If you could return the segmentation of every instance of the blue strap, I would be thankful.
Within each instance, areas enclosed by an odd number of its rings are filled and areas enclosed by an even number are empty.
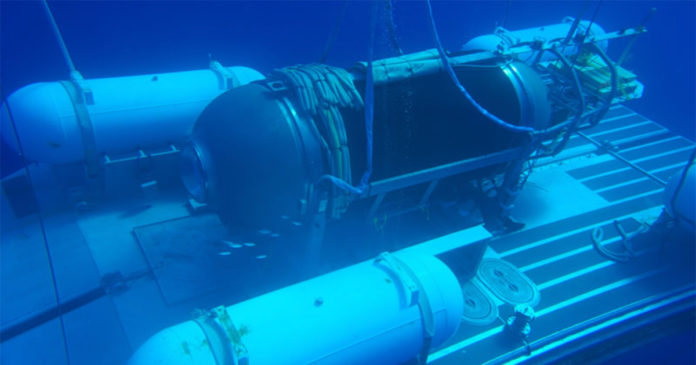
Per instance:
[[[365,98],[364,102],[365,122],[366,136],[367,144],[366,169],[362,177],[358,190],[362,191],[367,187],[372,173],[373,147],[373,129],[374,107],[374,84],[373,65],[374,41],[376,11],[375,7],[377,3],[373,3],[371,11],[370,37],[369,46],[369,54],[366,73],[367,71]]]

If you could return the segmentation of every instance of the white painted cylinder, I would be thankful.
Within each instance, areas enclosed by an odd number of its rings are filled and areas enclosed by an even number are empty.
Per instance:
[[[225,91],[221,76],[211,69],[183,72],[85,80],[93,94],[94,104],[85,105],[92,125],[94,142],[97,153],[117,154],[152,147],[165,147],[169,144],[184,141],[190,133],[201,111],[216,97]],[[59,164],[81,161],[85,159],[81,130],[74,105],[65,87],[60,82],[48,82],[28,85],[16,91],[7,98],[25,156],[29,161]],[[12,148],[18,150],[7,108],[3,103],[0,115],[0,126],[3,137]],[[228,71],[243,85],[263,78],[262,74],[252,69],[244,67],[229,67]]]
[[[493,51],[497,49],[498,45],[502,43],[511,48],[517,46],[531,43],[537,40],[541,40],[546,44],[564,39],[568,34],[572,26],[573,19],[568,17],[564,19],[562,23],[546,26],[514,31],[507,31],[498,29],[494,34],[485,35],[477,37],[464,44],[461,51]],[[518,59],[527,62],[534,62],[537,50],[533,52],[521,53],[516,56]],[[603,28],[594,22],[590,29],[590,36],[597,36],[606,34]],[[560,50],[565,56],[577,53],[576,47],[566,47]],[[590,21],[581,21],[577,29],[586,33],[590,25]],[[541,59],[542,62],[554,60],[555,56],[549,52],[544,52]],[[608,46],[608,41],[601,41],[596,44],[605,52]]]
[[[678,223],[690,231],[694,231],[694,227],[685,221],[686,219],[693,223],[696,219],[696,166],[692,165],[685,177],[683,182],[681,181],[683,169],[673,175],[668,182],[663,197],[665,208],[669,215],[677,220]],[[681,188],[677,191],[680,182],[682,183]],[[674,204],[671,203],[677,194]]]
[[[312,363],[331,364],[400,364],[417,357],[426,338],[419,303],[409,303],[410,296],[399,276],[393,273],[385,261],[371,260],[270,293],[226,308],[226,312],[241,336],[241,341],[248,354],[248,363],[256,365],[308,364]],[[420,284],[421,291],[417,294],[427,296],[434,324],[434,332],[430,349],[434,350],[443,344],[455,333],[460,323],[464,304],[460,284],[448,267],[433,256],[404,251],[393,254],[405,272],[410,271]],[[160,364],[215,364],[209,346],[199,346],[204,332],[197,323],[189,321],[158,333],[141,346],[130,360],[129,365]],[[183,342],[189,353],[181,350]]]
[[[188,321],[181,324],[162,330],[152,337],[142,346],[137,351],[129,360],[129,364],[150,364],[173,365],[177,364],[184,365],[207,365],[205,364],[217,365],[213,354],[210,349],[210,345],[205,334],[197,323],[193,321]]]

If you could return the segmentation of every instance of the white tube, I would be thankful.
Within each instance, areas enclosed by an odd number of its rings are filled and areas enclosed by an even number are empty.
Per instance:
[[[217,335],[207,337],[209,346],[201,346],[201,334],[215,332],[192,321],[172,327],[156,334],[138,349],[130,361],[130,365],[169,364],[216,364],[209,352],[218,358],[234,353],[241,354],[235,362],[258,365],[307,364],[311,363],[332,364],[400,364],[416,357],[420,352],[426,337],[421,309],[432,314],[434,332],[430,348],[435,349],[445,343],[457,330],[463,313],[463,296],[459,282],[447,266],[433,256],[404,251],[393,254],[399,266],[420,288],[416,296],[422,300],[427,297],[428,307],[410,300],[413,292],[407,290],[402,276],[397,275],[387,262],[379,260],[368,261],[319,277],[219,310],[217,320],[219,333],[231,333],[225,323],[231,323],[240,337],[235,341],[224,335],[228,350],[223,353],[211,349],[219,340]],[[181,350],[185,342],[189,355]],[[231,343],[237,345],[237,351],[231,349]]]
[[[145,345],[141,346],[130,360],[129,364],[159,364],[166,365],[175,364],[200,365],[209,364],[216,365],[215,359],[210,349],[210,344],[207,339],[205,334],[196,322],[190,321],[165,329],[148,340]]]
[[[546,26],[515,31],[510,31],[499,29],[493,34],[480,36],[473,39],[468,42],[462,47],[462,51],[493,51],[497,49],[498,45],[502,43],[511,48],[523,44],[528,44],[540,39],[546,44],[564,39],[570,31],[572,25],[573,19],[568,17],[562,23]],[[590,36],[604,35],[605,32],[602,27],[595,23],[593,23],[590,30]],[[517,58],[524,61],[534,62],[536,50],[534,53],[530,52],[518,54]],[[570,46],[560,50],[566,56],[578,52],[575,47]],[[590,21],[581,21],[577,30],[586,32],[590,24]],[[543,62],[555,59],[554,55],[546,51],[542,56],[541,61]],[[608,46],[608,41],[602,41],[597,44],[605,52]]]
[[[221,76],[212,70],[198,70],[182,72],[90,80],[85,81],[93,93],[94,103],[86,107],[93,130],[92,134],[97,153],[111,153],[115,154],[153,147],[165,147],[169,144],[184,141],[190,133],[199,115],[208,103],[224,91]],[[66,88],[59,81],[29,85],[18,90],[7,98],[25,156],[30,161],[60,164],[85,160],[82,131],[75,108]],[[229,67],[228,71],[243,85],[264,78],[258,71],[244,67]],[[6,106],[2,105],[0,116],[1,133],[12,148],[18,150]]]

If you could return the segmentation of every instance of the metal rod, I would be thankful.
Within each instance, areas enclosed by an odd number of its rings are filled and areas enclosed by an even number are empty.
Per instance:
[[[581,19],[590,1],[586,0],[583,4],[583,5],[578,16],[574,20],[565,39],[561,42],[564,46],[564,49],[566,45],[567,46],[575,33],[581,21]]]
[[[55,37],[57,40],[62,53],[67,65],[70,70],[71,74],[76,72],[74,65],[66,47],[61,34],[46,0],[44,0],[40,3],[42,3],[45,13],[48,19]]]
[[[485,167],[512,160],[518,157],[522,151],[522,148],[515,148],[456,162],[403,175],[397,176],[369,184],[368,188],[364,189],[361,196],[363,198],[383,194],[400,189],[442,178]]]
[[[43,243],[51,276],[51,282],[53,290],[54,298],[57,308],[57,315],[63,340],[63,346],[65,355],[66,363],[70,365],[70,359],[68,347],[66,341],[66,334],[64,320],[62,311],[60,293],[59,295],[54,262],[53,264],[52,252],[49,246],[48,241],[43,213],[42,213],[38,198],[35,191],[35,186],[29,166],[29,162],[26,160],[24,151],[18,135],[17,129],[10,105],[4,92],[0,85],[0,96],[2,101],[5,105],[8,117],[12,127],[13,134],[17,144],[19,155],[26,173],[27,180],[31,188],[31,194],[39,206],[36,213]]]
[[[621,66],[627,57],[631,49],[637,38],[637,35],[643,32],[646,24],[657,10],[656,8],[652,8],[649,13],[640,25],[636,28],[636,32],[630,40],[620,57],[618,62],[616,64],[617,67]]]
[[[342,24],[348,3],[348,0],[344,0],[338,17],[336,21],[332,32],[326,44],[322,55],[319,63],[324,63],[326,60],[331,50],[339,32]]]
[[[590,36],[591,28],[594,23],[596,17],[600,9],[603,2],[603,0],[600,0],[598,5],[597,6],[589,24],[586,31],[586,36]]]
[[[605,146],[591,137],[582,132],[577,131],[577,134],[584,138],[596,146],[605,150],[609,154],[615,158],[625,163],[656,182],[665,187],[667,184],[666,182],[652,174],[646,170],[638,166],[617,153],[613,151],[605,149]]]
[[[385,2],[388,32],[392,46],[399,56],[403,56],[403,52],[399,45],[398,38],[397,40],[393,14],[393,7],[392,0],[385,0]]]
[[[504,17],[502,24],[502,28],[505,29],[506,29],[507,20],[509,11],[510,5],[511,0],[507,0],[507,2]]]

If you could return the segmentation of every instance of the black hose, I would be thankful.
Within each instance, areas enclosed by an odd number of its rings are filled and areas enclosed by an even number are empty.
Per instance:
[[[688,172],[692,166],[696,157],[696,148],[694,148],[686,165],[682,173],[675,192],[670,202],[673,211],[676,216],[690,224],[692,228],[696,229],[696,225],[695,222],[682,214],[676,209],[675,205],[677,198],[680,193],[685,181]]]
[[[590,1],[591,0],[586,0],[583,5],[579,14],[574,20],[571,26],[567,35],[561,42],[563,46],[560,53],[564,53],[566,48],[569,44],[579,25],[582,17]],[[554,65],[553,72],[557,72],[557,67],[558,59]]]
[[[385,0],[385,5],[387,12],[387,23],[389,35],[392,46],[398,54],[399,56],[403,56],[403,52],[400,47],[396,35],[393,15],[392,0]]]
[[[589,36],[590,34],[591,28],[594,23],[596,17],[600,9],[603,2],[603,0],[600,0],[598,5],[592,17],[588,27],[587,28],[585,36]]]
[[[568,44],[573,37],[578,27],[582,17],[590,1],[591,0],[586,0],[583,5],[581,9],[580,14],[575,18],[573,23],[570,28],[568,33],[563,41],[564,46]]]
[[[504,17],[502,24],[502,28],[505,29],[509,11],[511,0],[507,0],[507,2]]]

